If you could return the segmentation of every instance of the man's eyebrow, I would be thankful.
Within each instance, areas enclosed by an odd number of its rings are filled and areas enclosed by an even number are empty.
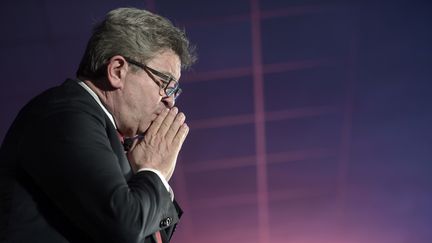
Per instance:
[[[146,67],[150,69],[153,73],[154,74],[158,75],[160,79],[161,78],[166,79],[165,81],[172,81],[170,80],[178,81],[171,73],[167,71],[163,71],[159,69],[159,70],[146,65]],[[165,77],[160,77],[163,75]]]
[[[175,80],[174,76],[169,72],[161,71],[161,73],[165,75],[171,79],[174,79]]]
[[[162,74],[165,75],[167,79],[177,81],[175,77],[174,78],[174,74],[173,76],[170,72],[162,71],[158,71]]]

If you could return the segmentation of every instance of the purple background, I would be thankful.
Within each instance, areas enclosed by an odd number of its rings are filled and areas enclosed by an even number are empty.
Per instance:
[[[432,242],[432,180],[431,176],[432,162],[431,104],[432,4],[425,1],[327,1],[309,0],[299,1],[265,0],[175,1],[113,0],[107,1],[7,0],[2,2],[0,21],[2,36],[0,42],[1,61],[0,132],[1,140],[19,110],[29,99],[43,90],[74,76],[93,24],[112,8],[127,6],[151,9],[169,18],[179,26],[185,27],[192,42],[197,43],[200,60],[192,71],[183,73],[182,85],[185,90],[177,105],[186,113],[192,130],[184,146],[172,183],[176,196],[186,211],[172,242],[236,242],[265,243],[269,242],[320,243],[328,242],[417,243]]]

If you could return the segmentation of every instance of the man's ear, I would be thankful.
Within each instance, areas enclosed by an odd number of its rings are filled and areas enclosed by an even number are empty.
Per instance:
[[[128,70],[128,66],[127,62],[124,57],[120,56],[121,55],[117,55],[110,58],[107,67],[107,79],[111,87],[115,89],[122,89],[124,85],[126,74]]]

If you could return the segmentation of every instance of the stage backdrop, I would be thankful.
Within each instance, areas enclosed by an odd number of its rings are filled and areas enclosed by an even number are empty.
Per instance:
[[[193,69],[183,73],[181,82],[184,92],[177,104],[186,114],[191,131],[180,157],[175,175],[171,183],[185,213],[173,239],[177,243],[202,242],[209,243],[232,242],[265,243],[419,243],[432,242],[432,152],[431,109],[432,5],[424,1],[339,1],[225,0],[213,1],[127,0],[69,1],[47,0],[8,0],[2,2],[0,51],[1,55],[0,136],[1,140],[20,108],[33,96],[74,76],[93,24],[109,10],[118,7],[130,6],[149,9],[168,17],[176,24],[185,29],[199,54],[199,61]]]

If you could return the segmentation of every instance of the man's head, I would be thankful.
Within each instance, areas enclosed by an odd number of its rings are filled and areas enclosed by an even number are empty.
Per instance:
[[[180,76],[181,69],[189,67],[196,59],[184,32],[173,26],[167,19],[144,10],[129,8],[119,8],[108,13],[105,20],[95,27],[77,73],[78,78],[91,81],[99,90],[103,101],[113,116],[119,131],[128,137],[145,132],[156,117],[166,107],[170,108],[174,106],[174,98],[176,90],[171,96],[167,96],[174,87]]]
[[[77,72],[77,76],[86,78],[97,79],[106,75],[106,65],[110,58],[116,55],[120,55],[132,58],[143,63],[147,63],[151,59],[160,52],[164,50],[171,50],[179,56],[183,70],[193,64],[196,59],[193,48],[191,48],[184,32],[172,25],[170,21],[165,18],[142,9],[128,8],[119,8],[109,12],[104,20],[93,28],[93,33],[87,45],[87,47]]]

